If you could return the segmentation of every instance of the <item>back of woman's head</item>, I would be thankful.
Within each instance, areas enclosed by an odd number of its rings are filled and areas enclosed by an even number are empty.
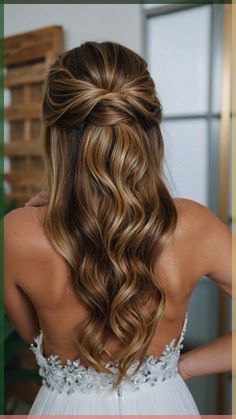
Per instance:
[[[49,201],[45,222],[45,230],[55,248],[67,261],[78,297],[87,310],[88,315],[78,329],[78,348],[81,360],[101,371],[108,371],[103,361],[105,354],[110,359],[115,358],[117,362],[118,383],[134,360],[142,361],[165,307],[165,293],[154,273],[157,260],[174,230],[177,219],[176,208],[162,178],[163,142],[160,127],[162,108],[156,95],[154,83],[147,69],[147,64],[139,55],[125,47],[113,42],[87,42],[78,47],[61,54],[50,68],[46,83],[42,110],[45,129],[45,148]],[[120,349],[115,356],[107,347],[108,338],[116,339]]]

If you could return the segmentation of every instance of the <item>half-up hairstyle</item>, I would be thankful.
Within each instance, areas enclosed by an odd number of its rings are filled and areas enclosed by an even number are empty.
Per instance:
[[[57,252],[64,257],[70,269],[75,289],[81,302],[87,310],[87,317],[79,326],[77,343],[80,359],[100,372],[110,372],[104,360],[104,355],[117,363],[117,380],[115,385],[119,384],[134,361],[140,366],[165,308],[165,293],[154,273],[157,260],[174,230],[177,222],[177,212],[173,200],[162,178],[162,167],[164,146],[160,128],[162,108],[155,91],[155,85],[148,71],[146,62],[138,54],[119,44],[111,42],[87,42],[60,55],[51,67],[46,82],[42,110],[42,117],[45,134],[45,158],[47,174],[49,202],[44,223],[46,233]],[[108,338],[115,338],[120,350],[115,355],[107,346]]]

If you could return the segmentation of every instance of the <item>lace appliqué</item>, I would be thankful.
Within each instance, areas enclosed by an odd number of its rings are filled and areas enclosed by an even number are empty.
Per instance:
[[[177,367],[181,349],[183,348],[183,342],[187,325],[188,313],[186,313],[181,335],[177,343],[175,337],[170,343],[166,345],[159,359],[156,356],[150,355],[145,356],[144,361],[136,373],[130,376],[138,365],[138,361],[136,361],[129,367],[126,378],[124,377],[118,388],[114,390],[113,386],[116,376],[107,373],[97,372],[94,368],[81,365],[79,360],[74,361],[68,360],[66,364],[62,365],[58,355],[51,355],[45,358],[42,353],[42,341],[43,335],[42,330],[30,345],[30,349],[34,352],[39,368],[39,374],[42,378],[42,384],[51,390],[55,389],[60,393],[65,391],[70,394],[78,390],[83,393],[94,392],[101,392],[115,392],[116,396],[119,397],[128,390],[137,391],[142,385],[149,385],[153,386],[158,382],[164,381],[176,375],[178,371]],[[116,363],[108,362],[106,365],[112,372],[116,371]]]

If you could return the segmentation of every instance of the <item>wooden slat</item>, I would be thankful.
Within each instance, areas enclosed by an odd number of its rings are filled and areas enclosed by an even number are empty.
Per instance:
[[[38,60],[44,60],[47,53],[52,50],[56,54],[61,53],[63,46],[63,36],[62,27],[58,25],[48,27],[44,28],[5,38],[4,43],[4,66],[9,67],[18,64],[22,64],[22,62],[30,62]]]
[[[5,194],[4,199],[5,203],[8,204],[12,201],[16,201],[18,207],[24,206],[25,203],[36,194],[30,193],[18,192],[14,192],[14,194],[12,193]]]
[[[25,186],[29,187],[38,186],[42,181],[42,171],[36,170],[29,170],[26,169],[22,170],[17,170],[9,172],[4,174],[4,179],[9,182],[19,186]]]
[[[30,106],[26,106],[22,105],[21,107],[15,107],[11,106],[7,108],[5,108],[5,117],[7,121],[13,121],[29,119],[33,119],[40,118],[41,112],[41,103],[37,104],[34,104]]]
[[[38,156],[42,155],[43,149],[42,143],[39,141],[11,141],[9,142],[4,144],[4,152],[5,156],[11,157],[20,156],[24,157],[25,156]]]
[[[14,199],[19,200],[17,199],[25,200],[25,203],[31,196],[32,198],[32,195],[28,193],[20,192],[15,192],[14,194],[12,193],[6,193],[4,197],[4,201],[5,199],[6,203],[8,203],[12,200]]]
[[[5,87],[10,90],[11,98],[11,102],[5,110],[5,117],[10,126],[10,137],[5,145],[5,155],[10,159],[10,172],[5,174],[4,179],[11,187],[11,193],[5,194],[5,201],[10,203],[14,198],[17,207],[23,205],[33,196],[42,189],[42,185],[44,181],[43,146],[41,139],[41,111],[44,87],[43,84],[46,79],[50,65],[54,62],[59,53],[63,52],[63,30],[61,26],[54,25],[49,27],[44,28],[9,37],[4,40],[5,44],[4,53],[4,61],[5,72],[4,77]]]
[[[30,84],[43,82],[46,78],[48,71],[48,66],[44,63],[38,63],[36,64],[30,65],[17,68],[15,68],[9,69],[4,78],[4,86],[7,88],[26,84]]]

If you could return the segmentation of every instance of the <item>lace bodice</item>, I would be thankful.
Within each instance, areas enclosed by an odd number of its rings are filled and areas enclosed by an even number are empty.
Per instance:
[[[30,345],[30,349],[34,352],[39,368],[39,374],[42,378],[42,383],[49,389],[70,394],[78,390],[83,393],[94,392],[100,392],[104,393],[115,392],[117,397],[121,397],[126,390],[138,391],[140,387],[149,385],[153,386],[158,382],[164,381],[176,375],[178,371],[177,367],[181,349],[183,348],[183,342],[187,325],[188,313],[186,313],[184,322],[179,340],[176,343],[176,338],[172,339],[170,343],[166,345],[159,359],[153,355],[149,355],[145,356],[143,363],[136,373],[131,376],[138,364],[136,360],[129,368],[127,372],[127,376],[122,380],[118,388],[114,390],[112,386],[116,378],[114,374],[110,374],[96,371],[95,368],[83,366],[78,359],[75,361],[67,360],[66,364],[62,365],[58,355],[50,355],[44,358],[42,350],[43,332],[38,335]],[[116,362],[109,362],[106,365],[111,371],[116,372]]]

